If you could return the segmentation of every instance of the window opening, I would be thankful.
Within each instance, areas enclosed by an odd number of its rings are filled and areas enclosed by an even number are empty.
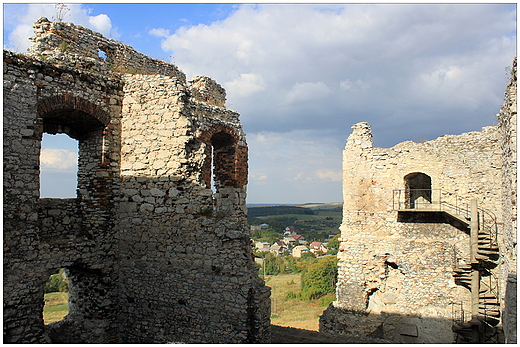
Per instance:
[[[54,135],[43,133],[40,156],[40,198],[75,198],[77,185],[78,159],[78,141],[65,134],[58,134]]]
[[[404,177],[405,184],[405,188],[406,208],[412,209],[417,208],[426,208],[432,203],[432,198],[431,177],[423,173],[417,172],[419,173],[410,173]]]
[[[235,163],[235,153],[234,138],[229,134],[224,132],[220,132],[213,135],[211,139],[212,149],[212,189],[214,186],[214,191],[218,191],[219,188],[228,188],[236,186],[235,177],[235,171],[234,167]]]
[[[107,56],[105,52],[101,50],[99,50],[98,53],[99,58],[100,58],[104,61],[106,61]]]
[[[60,321],[68,314],[69,310],[68,298],[69,284],[64,267],[56,273],[50,276],[48,281],[44,285],[44,296],[45,304],[43,310],[44,325]]]

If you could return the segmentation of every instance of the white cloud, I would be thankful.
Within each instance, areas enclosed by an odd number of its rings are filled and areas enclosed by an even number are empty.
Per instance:
[[[299,201],[341,201],[341,163],[342,151],[338,144],[325,133],[310,131],[292,131],[287,133],[267,132],[248,135],[248,141],[250,157],[250,178],[248,186],[248,195],[252,199],[250,203],[272,202],[295,203]]]
[[[189,76],[203,74],[213,78],[226,87],[228,103],[241,114],[241,119],[248,134],[264,131],[290,132],[295,129],[332,129],[336,139],[347,138],[351,124],[367,120],[373,127],[376,145],[388,146],[424,133],[430,138],[443,134],[445,129],[438,125],[450,122],[452,131],[461,132],[476,130],[491,123],[500,106],[505,86],[504,67],[510,65],[515,53],[516,14],[514,5],[472,4],[346,4],[329,6],[312,4],[275,4],[253,5],[240,5],[228,18],[211,24],[182,27],[162,42],[162,49],[172,52],[176,64]]]
[[[63,149],[47,148],[42,149],[40,156],[41,167],[42,171],[72,171],[77,169],[78,153]]]
[[[165,29],[161,28],[154,28],[150,30],[149,31],[148,33],[153,36],[160,37],[168,37],[170,34],[170,30]]]
[[[110,18],[105,14],[99,14],[101,15],[93,16],[89,16],[88,19],[89,23],[89,27],[95,31],[99,32],[105,36],[106,37],[110,37],[111,30],[112,26]]]
[[[225,87],[228,93],[232,93],[237,94],[243,96],[247,96],[254,93],[265,89],[265,84],[263,81],[262,76],[252,73],[241,73],[240,76],[232,81],[225,84]]]

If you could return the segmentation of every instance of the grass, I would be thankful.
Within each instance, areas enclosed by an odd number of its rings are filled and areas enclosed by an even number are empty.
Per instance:
[[[271,287],[271,323],[277,325],[317,331],[319,330],[319,317],[326,308],[318,305],[319,300],[309,301],[304,301],[296,299],[286,299],[286,293],[290,291],[297,292],[300,290],[301,278],[301,274],[284,274],[275,276],[266,276],[266,285]]]
[[[58,292],[48,293],[44,295],[45,302],[44,311],[43,309],[44,324],[48,324],[54,322],[62,320],[68,313],[68,293]]]

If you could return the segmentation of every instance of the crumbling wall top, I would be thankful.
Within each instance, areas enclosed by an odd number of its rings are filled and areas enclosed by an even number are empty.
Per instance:
[[[367,122],[361,122],[352,126],[353,131],[349,137],[347,141],[346,148],[348,150],[365,150],[373,148],[373,138],[370,126]]]
[[[52,62],[58,65],[67,66],[96,73],[108,73],[157,74],[176,77],[185,83],[187,77],[177,66],[149,57],[120,42],[106,38],[101,34],[73,23],[53,22],[42,16],[33,25],[35,35],[29,39],[34,42],[28,51],[28,56]]]
[[[208,77],[204,76],[194,76],[189,82],[189,86],[192,96],[195,100],[204,102],[214,106],[223,107],[225,106],[226,98],[226,93],[224,88],[220,86],[217,82]]]

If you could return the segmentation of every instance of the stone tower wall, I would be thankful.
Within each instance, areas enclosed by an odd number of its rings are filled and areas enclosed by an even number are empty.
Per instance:
[[[325,311],[320,321],[320,331],[382,338],[392,342],[417,343],[452,343],[457,339],[451,328],[456,311],[462,309],[466,317],[470,316],[471,298],[469,291],[456,283],[453,276],[457,264],[466,264],[469,256],[469,227],[456,220],[468,218],[463,209],[471,199],[477,199],[478,206],[495,214],[500,254],[499,265],[490,271],[498,278],[502,272],[502,317],[507,340],[516,341],[516,316],[516,295],[511,288],[516,288],[516,143],[516,59],[506,94],[506,99],[499,116],[499,125],[460,135],[444,135],[434,140],[421,143],[404,142],[388,149],[374,148],[370,126],[366,123],[355,124],[347,143],[343,158],[343,197],[344,203],[338,264],[337,300]],[[417,211],[404,211],[410,208],[412,192],[404,189],[422,187],[417,182],[409,183],[418,176],[428,185],[432,196],[424,195]],[[431,212],[440,207],[427,201],[442,201],[453,206],[451,214]],[[420,208],[431,211],[421,213]]]
[[[473,132],[460,135],[446,135],[434,140],[421,143],[405,142],[388,149],[374,148],[370,127],[365,122],[354,125],[345,149],[343,161],[343,180],[344,204],[338,265],[337,299],[322,317],[321,330],[382,338],[395,342],[414,343],[450,343],[456,340],[451,328],[455,302],[461,302],[466,310],[471,308],[469,290],[455,284],[453,273],[455,265],[468,257],[469,231],[467,227],[451,220],[441,213],[416,213],[412,215],[399,213],[401,198],[393,189],[406,189],[406,177],[410,174],[421,173],[430,177],[433,198],[461,205],[476,197],[480,207],[490,210],[501,220],[501,157],[498,149],[500,137],[497,127],[486,127],[480,132]]]
[[[150,59],[126,46],[69,23],[51,23],[41,18],[35,24],[34,43],[28,57],[4,51],[4,342],[47,342],[62,343],[269,342],[269,290],[258,277],[252,256],[246,217],[247,145],[237,113],[224,108],[225,92],[217,83],[206,77],[195,77],[189,85],[184,75],[176,66]],[[77,199],[39,199],[39,157],[43,132],[65,133],[79,141]],[[64,320],[45,326],[42,319],[43,285],[50,275],[64,267],[70,282],[69,313]],[[107,54],[103,59],[97,55],[100,49]]]

